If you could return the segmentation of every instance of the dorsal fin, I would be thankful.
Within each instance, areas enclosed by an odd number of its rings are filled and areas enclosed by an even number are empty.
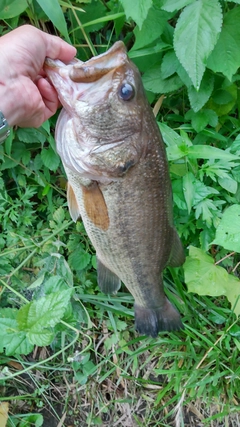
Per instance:
[[[67,198],[70,215],[74,222],[76,222],[79,218],[81,214],[80,215],[80,211],[78,203],[74,192],[69,182],[68,181],[67,188]]]

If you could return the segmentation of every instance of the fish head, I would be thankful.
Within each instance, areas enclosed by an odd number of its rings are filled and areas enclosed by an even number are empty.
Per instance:
[[[46,59],[44,69],[58,93],[59,98],[64,108],[64,112],[60,116],[57,126],[56,133],[57,149],[65,166],[87,177],[103,182],[117,179],[126,173],[128,169],[136,164],[146,151],[146,139],[142,134],[143,115],[148,104],[145,96],[140,74],[137,68],[128,58],[124,44],[120,41],[114,44],[108,51],[85,62],[75,59],[66,65],[58,60]]]

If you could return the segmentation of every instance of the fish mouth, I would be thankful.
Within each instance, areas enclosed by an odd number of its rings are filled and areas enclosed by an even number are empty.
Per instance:
[[[125,65],[128,61],[127,53],[124,43],[118,40],[110,49],[104,53],[92,58],[84,63],[76,58],[66,64],[59,60],[54,60],[49,58],[45,58],[44,69],[47,75],[58,92],[59,98],[63,106],[69,111],[69,107],[74,108],[75,101],[77,100],[89,105],[100,103],[102,99],[111,88],[112,86],[112,78],[111,78],[115,71]]]
[[[52,73],[50,72],[56,73],[63,77],[69,77],[73,82],[80,83],[90,83],[95,82],[105,75],[114,70],[120,67],[125,64],[128,59],[126,49],[122,41],[118,41],[106,52],[95,57],[93,57],[89,60],[85,62],[78,60],[80,59],[75,58],[71,61],[67,63],[63,63],[63,62],[57,59],[56,60],[46,57],[44,64],[44,69],[47,75],[51,77]]]

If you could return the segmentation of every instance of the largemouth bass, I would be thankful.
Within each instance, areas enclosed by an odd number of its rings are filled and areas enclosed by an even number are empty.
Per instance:
[[[92,58],[85,63],[76,59],[67,65],[58,60],[45,59],[45,71],[57,91],[63,107],[56,126],[56,136],[57,150],[62,160],[68,179],[67,197],[70,214],[74,221],[81,217],[97,255],[97,274],[99,287],[105,293],[116,293],[122,281],[134,297],[135,327],[139,333],[156,337],[159,331],[170,331],[182,328],[182,323],[178,312],[165,296],[163,285],[163,271],[166,266],[179,266],[185,261],[182,245],[173,224],[172,203],[172,192],[164,144],[150,106],[145,96],[140,74],[137,68],[128,58],[124,44],[118,41],[105,53]]]

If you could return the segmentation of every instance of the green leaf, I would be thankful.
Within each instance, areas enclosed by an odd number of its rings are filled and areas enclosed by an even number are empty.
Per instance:
[[[218,227],[217,226],[216,234],[215,238],[212,244],[221,245],[226,249],[231,251],[235,251],[240,253],[240,205],[235,204],[226,209],[223,214],[222,218]]]
[[[27,9],[27,7],[33,2],[30,0],[31,1],[25,0],[3,0],[1,1],[0,14],[0,19],[4,20],[12,18],[18,16]]]
[[[40,414],[36,414],[30,413],[32,414],[25,415],[23,421],[20,421],[20,424],[18,424],[18,427],[31,427],[29,426],[37,427],[41,427],[43,424],[44,420],[42,415]]]
[[[2,309],[0,312],[0,352],[5,348],[6,355],[24,354],[28,354],[33,350],[33,346],[29,341],[26,336],[25,331],[20,331],[18,325],[16,318],[19,310],[13,309]]]
[[[218,183],[220,184],[222,188],[226,189],[227,191],[231,193],[236,194],[238,188],[238,184],[237,184],[236,180],[235,180],[229,175],[226,177],[220,178],[218,179]]]
[[[44,165],[48,168],[53,171],[56,171],[60,163],[60,159],[59,157],[50,146],[48,149],[43,149],[41,152],[41,158],[43,162]]]
[[[143,82],[145,89],[158,94],[171,92],[176,90],[183,86],[183,83],[178,75],[175,75],[166,79],[164,79],[162,75],[162,71],[159,65],[155,65],[155,66],[147,71],[143,76]]]
[[[179,60],[187,72],[192,81],[194,87],[198,90],[206,67],[207,60],[217,41],[221,29],[222,19],[222,14],[221,7],[218,0],[212,0],[210,3],[209,0],[198,0],[186,7],[181,14],[177,23],[174,34],[174,49]]]
[[[153,5],[149,10],[146,18],[144,21],[141,30],[138,26],[134,29],[135,41],[133,48],[135,50],[148,45],[160,37],[164,30],[167,22],[170,17],[169,13],[165,12],[159,7],[157,5]]]
[[[176,73],[180,64],[178,59],[176,56],[175,52],[173,50],[171,51],[166,53],[163,58],[161,66],[161,70],[162,78],[165,79],[171,76],[175,73]]]
[[[188,157],[191,158],[198,159],[196,158],[207,159],[214,159],[233,160],[239,160],[239,156],[237,156],[228,152],[212,146],[202,145],[196,145],[194,146],[188,147]]]
[[[63,291],[55,292],[39,299],[39,300],[31,302],[23,306],[18,312],[17,319],[20,330],[26,333],[30,343],[42,346],[50,344],[54,335],[52,329],[61,319],[63,317],[71,296],[72,290],[68,289]]]
[[[71,41],[69,37],[66,23],[63,12],[61,8],[58,0],[36,0],[49,19],[53,24],[65,38],[70,44]]]
[[[87,267],[91,260],[91,255],[80,248],[77,248],[76,250],[71,253],[68,260],[69,262],[70,267],[76,270],[82,270],[86,268]]]
[[[220,36],[216,45],[214,49],[207,62],[207,66],[215,72],[222,72],[230,81],[233,75],[237,70],[240,65],[240,52],[239,48],[240,42],[240,28],[239,24],[240,18],[240,7],[238,6],[226,13],[224,17],[222,30]]]
[[[40,142],[42,144],[46,141],[46,137],[45,133],[41,132],[41,127],[40,129],[28,128],[19,128],[17,131],[17,135],[19,140],[26,143],[38,143]]]
[[[188,287],[189,292],[193,292],[202,295],[218,296],[225,295],[229,300],[236,315],[240,315],[240,281],[235,276],[229,275],[224,268],[214,264],[214,260],[200,249],[190,246],[189,250],[189,254],[183,267],[185,276],[185,281]]]
[[[127,0],[120,0],[124,9],[127,18],[131,18],[135,21],[139,28],[141,30],[143,23],[147,16],[149,10],[152,5],[152,0],[134,0],[134,2]]]
[[[173,12],[179,10],[183,8],[189,4],[193,3],[196,0],[163,0],[162,5],[162,9],[167,11],[169,12]]]
[[[193,205],[194,195],[195,191],[194,182],[195,177],[194,176],[191,172],[188,172],[183,178],[183,192],[186,202],[188,210],[188,212],[189,214]]]
[[[200,110],[203,107],[210,97],[212,93],[214,86],[214,75],[207,70],[205,72],[198,91],[192,86],[188,87],[188,95],[189,99],[192,109],[196,112]]]

